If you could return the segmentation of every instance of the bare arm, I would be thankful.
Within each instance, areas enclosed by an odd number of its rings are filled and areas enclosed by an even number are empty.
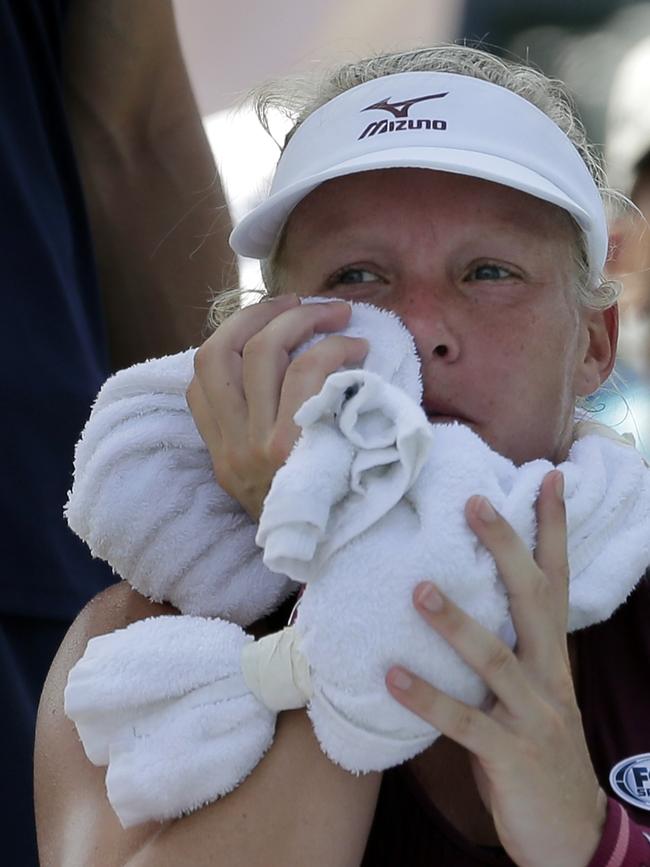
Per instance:
[[[90,217],[107,320],[112,361],[116,369],[147,358],[175,352],[201,342],[209,296],[235,278],[233,259],[226,242],[230,223],[215,166],[187,76],[177,36],[171,0],[75,0],[70,5],[65,35],[64,64],[66,102]]]
[[[123,583],[108,589],[87,606],[69,632],[50,671],[39,709],[35,762],[36,806],[40,856],[43,867],[105,867],[191,864],[236,867],[265,867],[269,864],[301,865],[312,863],[338,867],[355,867],[361,860],[374,811],[380,780],[379,774],[356,778],[329,762],[320,751],[305,712],[281,713],[273,747],[252,774],[235,792],[189,816],[164,824],[150,823],[123,831],[105,796],[103,768],[95,768],[85,756],[74,726],[63,714],[63,691],[69,670],[81,656],[89,638],[148,616],[173,613],[174,609],[148,602]]]

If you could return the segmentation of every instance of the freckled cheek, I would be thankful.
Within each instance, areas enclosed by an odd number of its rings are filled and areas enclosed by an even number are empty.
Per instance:
[[[467,358],[472,357],[469,378],[473,392],[478,385],[476,396],[481,402],[487,418],[503,411],[504,407],[516,407],[525,404],[530,398],[532,390],[536,390],[538,377],[537,368],[541,366],[538,352],[514,325],[507,333],[495,331],[486,339],[479,341],[470,337],[465,343]]]

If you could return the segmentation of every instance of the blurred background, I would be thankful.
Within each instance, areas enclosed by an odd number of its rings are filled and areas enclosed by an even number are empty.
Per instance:
[[[234,221],[247,211],[265,191],[279,151],[275,142],[261,129],[249,110],[240,106],[250,89],[267,79],[310,70],[379,51],[400,49],[442,41],[466,40],[515,59],[524,59],[563,81],[571,88],[592,142],[606,157],[610,184],[631,197],[647,220],[650,212],[650,3],[630,0],[399,0],[277,0],[272,4],[243,0],[225,10],[213,0],[175,0],[178,26],[191,77],[222,178]],[[587,408],[593,417],[634,435],[642,451],[650,458],[650,239],[645,220],[629,214],[615,222],[611,275],[626,286],[621,301],[621,342],[616,376],[611,384],[589,400]],[[260,284],[257,263],[241,261],[241,280],[251,288]],[[274,137],[281,142],[284,132],[282,118],[273,127]]]

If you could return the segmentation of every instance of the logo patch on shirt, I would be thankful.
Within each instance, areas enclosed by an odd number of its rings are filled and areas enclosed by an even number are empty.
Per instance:
[[[650,753],[627,757],[615,765],[610,772],[609,782],[614,792],[629,803],[639,808],[650,811]]]

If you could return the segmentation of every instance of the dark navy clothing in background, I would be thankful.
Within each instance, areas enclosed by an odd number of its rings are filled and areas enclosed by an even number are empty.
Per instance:
[[[3,714],[0,729],[0,760],[6,776],[0,803],[3,844],[2,863],[24,867],[37,864],[32,805],[32,756],[36,710],[45,674],[68,625],[86,601],[114,580],[106,564],[92,560],[86,548],[68,529],[61,514],[70,484],[74,446],[98,389],[109,373],[108,356],[88,223],[63,105],[61,75],[62,36],[68,0],[0,0],[0,279],[3,293],[0,320],[0,388],[2,393],[0,515],[0,657]]]
[[[61,36],[67,0],[0,0],[0,247],[2,251],[0,278],[4,284],[0,325],[2,415],[0,453],[4,456],[0,492],[0,612],[16,615],[72,619],[87,600],[112,580],[107,566],[91,560],[85,547],[68,529],[61,514],[70,484],[73,449],[96,393],[110,371],[89,231],[71,141],[67,130],[61,90]]]

